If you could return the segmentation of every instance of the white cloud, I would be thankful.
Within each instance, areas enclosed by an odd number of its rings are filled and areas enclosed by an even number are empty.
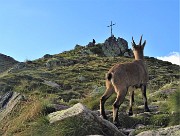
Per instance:
[[[170,62],[174,64],[180,65],[180,53],[178,52],[172,52],[166,56],[164,56],[158,57],[156,58],[161,60]]]

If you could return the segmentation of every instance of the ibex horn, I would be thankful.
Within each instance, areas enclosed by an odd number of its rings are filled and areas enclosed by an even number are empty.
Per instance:
[[[132,36],[132,42],[135,46],[136,45],[134,40]]]
[[[142,36],[143,36],[142,34],[140,40],[139,45],[141,45],[142,40]]]

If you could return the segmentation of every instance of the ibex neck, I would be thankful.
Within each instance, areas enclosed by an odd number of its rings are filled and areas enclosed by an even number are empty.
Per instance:
[[[144,55],[143,54],[139,55],[141,54],[137,55],[135,55],[135,60],[144,60]]]

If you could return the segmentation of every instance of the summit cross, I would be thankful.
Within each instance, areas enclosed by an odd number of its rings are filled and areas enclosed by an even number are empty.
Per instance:
[[[112,20],[111,22],[111,25],[110,25],[106,27],[111,27],[111,38],[113,36],[112,31],[112,26],[116,24],[112,24]]]

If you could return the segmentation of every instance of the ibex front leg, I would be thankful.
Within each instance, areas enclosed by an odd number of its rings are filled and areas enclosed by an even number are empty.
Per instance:
[[[134,101],[134,88],[130,88],[129,90],[130,100],[129,104],[130,102],[129,107],[129,113],[128,111],[129,116],[132,116],[133,114],[132,108]]]
[[[146,85],[142,85],[141,88],[143,98],[144,102],[144,108],[145,112],[150,112],[149,108],[148,107],[147,99],[146,92]]]

